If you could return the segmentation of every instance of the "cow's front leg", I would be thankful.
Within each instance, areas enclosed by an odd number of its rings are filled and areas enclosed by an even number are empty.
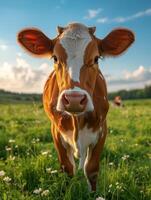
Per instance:
[[[87,155],[84,166],[84,172],[88,182],[90,191],[94,191],[96,190],[97,176],[98,178],[99,168],[100,155],[103,149],[104,143],[105,143],[106,133],[106,126],[102,133],[100,133],[100,136],[96,145],[94,146],[89,146],[88,150]]]
[[[59,132],[56,129],[54,125],[52,125],[52,134],[56,150],[58,154],[59,161],[61,166],[62,171],[66,172],[69,176],[73,176],[75,171],[75,164],[71,148],[68,146],[64,147],[66,146],[64,145],[62,139],[61,141],[61,136]]]

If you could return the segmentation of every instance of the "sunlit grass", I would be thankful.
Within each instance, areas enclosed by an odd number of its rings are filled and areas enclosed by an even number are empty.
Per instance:
[[[41,104],[32,104],[0,105],[0,192],[0,199],[19,200],[36,200],[40,199],[67,200],[93,200],[99,197],[103,197],[107,200],[149,200],[151,196],[151,122],[151,100],[142,100],[138,101],[129,101],[125,102],[125,107],[121,109],[110,107],[110,111],[108,117],[108,135],[105,147],[102,155],[100,159],[100,172],[98,180],[98,187],[96,193],[89,193],[87,186],[86,180],[81,170],[76,172],[76,174],[73,178],[69,178],[66,174],[61,173],[59,169],[59,164],[50,133],[50,123],[45,115]]]

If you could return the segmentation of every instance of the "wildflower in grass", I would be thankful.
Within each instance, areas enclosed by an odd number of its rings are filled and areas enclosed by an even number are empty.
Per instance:
[[[36,143],[35,138],[34,139],[33,137],[32,144],[35,144]]]
[[[16,157],[15,156],[11,156],[10,154],[9,159],[9,160],[14,161]]]
[[[33,138],[32,140],[32,144],[38,143],[40,140],[39,138]]]
[[[146,166],[145,164],[144,169],[149,169],[149,166]]]
[[[107,165],[112,166],[115,164],[113,162],[108,162],[110,163]]]
[[[129,155],[124,155],[124,157],[123,155],[121,159],[123,160],[123,161],[128,159],[129,157]]]
[[[110,183],[108,192],[110,193],[111,192],[112,184],[111,185]]]
[[[105,200],[105,199],[101,197],[97,197],[96,200]]]
[[[53,170],[52,172],[51,170],[51,174],[54,174],[58,172],[57,170]]]
[[[49,173],[51,173],[52,168],[51,170],[51,168],[46,168],[46,172]]]
[[[15,143],[15,140],[13,139],[9,139],[9,143]]]
[[[11,180],[11,178],[7,176],[3,178],[3,181],[7,183],[9,183]]]
[[[110,129],[110,133],[113,133],[113,129]]]
[[[116,186],[117,191],[118,190],[123,191],[123,184],[118,182],[116,182],[115,184]]]
[[[48,155],[49,152],[47,151],[45,151],[40,153],[43,155]]]
[[[123,187],[121,185],[117,185],[116,188],[116,189],[120,189],[119,190]]]
[[[38,188],[40,189],[36,189],[32,192],[35,194],[40,194],[42,192],[42,188]]]
[[[6,147],[8,146],[5,147],[6,151],[11,151],[12,150],[11,147]]]
[[[49,190],[44,190],[41,194],[41,196],[48,196],[49,194]]]
[[[15,145],[15,148],[18,148],[18,145]]]
[[[5,171],[1,170],[0,173],[0,177],[3,177],[5,175]]]

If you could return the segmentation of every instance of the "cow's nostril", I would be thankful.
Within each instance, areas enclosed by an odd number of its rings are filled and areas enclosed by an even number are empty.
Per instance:
[[[62,102],[63,100],[64,105],[69,105],[69,101],[65,93],[62,97]]]
[[[80,105],[85,105],[87,102],[87,97],[88,96],[84,95],[80,102]]]

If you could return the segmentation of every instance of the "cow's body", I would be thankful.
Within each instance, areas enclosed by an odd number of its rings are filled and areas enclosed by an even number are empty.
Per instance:
[[[106,120],[102,121],[101,109],[101,105],[103,105],[103,111],[105,116],[107,112],[109,105],[107,99],[107,93],[104,79],[101,73],[98,74],[97,81],[94,98],[94,109],[93,113],[87,113],[82,115],[76,116],[77,115],[71,116],[65,113],[61,113],[58,111],[56,109],[57,100],[59,95],[59,90],[57,84],[55,72],[53,71],[46,82],[44,91],[43,96],[43,101],[45,110],[51,121],[52,131],[53,138],[58,152],[59,158],[61,165],[64,169],[67,172],[71,175],[73,175],[75,171],[75,167],[74,156],[79,158],[80,160],[79,164],[79,168],[83,168],[85,173],[90,179],[93,185],[93,189],[95,189],[95,181],[93,184],[94,178],[93,180],[93,175],[95,176],[99,169],[99,162],[100,154],[103,148],[107,132],[106,125]]]
[[[39,56],[44,56],[48,55],[54,58],[54,70],[50,75],[44,87],[43,100],[44,108],[51,122],[51,131],[61,166],[62,170],[73,176],[75,172],[75,166],[74,157],[80,158],[79,168],[83,168],[91,190],[96,190],[96,182],[99,169],[99,163],[100,155],[102,151],[107,133],[106,119],[106,115],[108,111],[109,105],[107,97],[107,92],[105,80],[98,66],[98,57],[108,55],[114,56],[118,55],[128,48],[128,47],[134,40],[134,36],[132,32],[126,29],[118,29],[110,33],[105,39],[101,40],[94,36],[95,27],[89,28],[81,24],[73,23],[64,28],[59,27],[58,30],[59,34],[55,39],[51,40],[45,36],[42,32],[36,29],[27,29],[20,32],[18,36],[19,43],[25,48],[32,53]]]

